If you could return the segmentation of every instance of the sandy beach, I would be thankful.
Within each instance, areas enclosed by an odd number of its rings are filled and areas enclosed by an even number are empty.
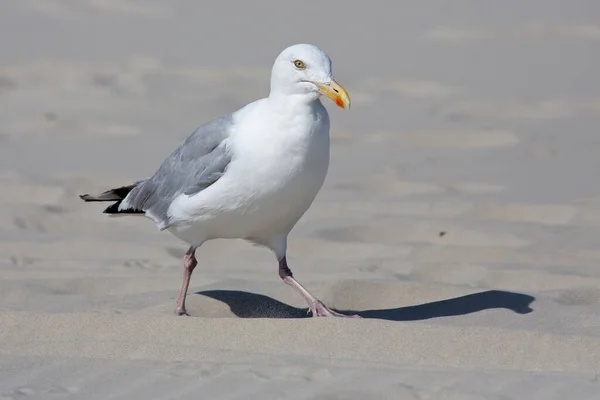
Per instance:
[[[0,5],[0,400],[35,399],[274,399],[355,400],[598,399],[600,387],[600,3],[596,0],[364,2],[223,2],[209,5],[190,0],[19,0]],[[335,310],[357,312],[363,319],[308,318],[305,302],[280,280],[272,253],[241,241],[212,241],[201,247],[188,296],[188,317],[173,316],[186,245],[143,218],[108,218],[101,213],[104,204],[84,204],[77,195],[105,190],[148,176],[199,125],[268,94],[271,63],[284,47],[301,42],[317,44],[331,56],[336,79],[348,90],[353,102],[349,113],[327,103],[332,123],[331,167],[323,190],[290,236],[288,260],[297,279]]]

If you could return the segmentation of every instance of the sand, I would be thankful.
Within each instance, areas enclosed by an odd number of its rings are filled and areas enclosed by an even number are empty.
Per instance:
[[[556,0],[378,2],[226,2],[106,0],[24,0],[0,4],[0,361],[0,399],[314,399],[318,400],[401,399],[596,399],[600,390],[600,190],[598,183],[600,112],[600,6],[596,0],[567,2]],[[142,218],[105,218],[98,204],[83,204],[76,195],[106,189],[148,175],[197,125],[267,94],[270,65],[281,49],[294,42],[316,43],[331,55],[337,80],[347,88],[354,102],[350,113],[330,105],[333,144],[331,170],[321,194],[290,236],[288,261],[298,280],[335,309],[361,313],[363,320],[307,319],[305,302],[279,280],[273,254],[240,241],[213,241],[201,248],[188,299],[189,319],[173,316],[186,245]]]

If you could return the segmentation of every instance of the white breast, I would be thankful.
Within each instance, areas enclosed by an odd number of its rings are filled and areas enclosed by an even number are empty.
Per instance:
[[[229,138],[234,157],[225,175],[211,187],[193,196],[177,198],[170,209],[173,220],[193,222],[180,224],[179,233],[171,231],[177,236],[189,242],[190,236],[203,241],[214,238],[268,239],[276,235],[287,234],[310,206],[323,184],[329,166],[329,116],[319,101],[303,110],[294,109],[287,112],[273,113],[267,101],[257,105],[250,116],[239,123],[240,128]],[[184,230],[186,238],[180,237]]]

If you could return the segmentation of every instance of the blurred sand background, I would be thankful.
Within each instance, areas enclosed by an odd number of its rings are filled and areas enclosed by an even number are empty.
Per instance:
[[[600,40],[600,3],[596,0],[415,1],[361,2],[323,1],[269,1],[3,0],[0,11],[0,399],[316,399],[320,400],[401,399],[597,399],[600,392]],[[332,118],[332,165],[323,191],[291,235],[288,260],[298,279],[333,308],[360,311],[363,320],[308,319],[302,299],[280,281],[271,253],[238,241],[214,241],[202,247],[189,291],[189,319],[171,315],[179,286],[185,245],[142,218],[106,219],[100,205],[82,203],[76,195],[113,187],[148,175],[197,125],[268,94],[269,67],[282,48],[298,42],[316,43],[332,57],[335,75],[353,97],[353,109],[347,113],[326,102]]]

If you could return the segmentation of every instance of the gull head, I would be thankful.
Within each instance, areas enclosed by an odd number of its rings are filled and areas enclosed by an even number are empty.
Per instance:
[[[338,106],[345,109],[350,108],[350,99],[346,90],[333,79],[331,61],[327,54],[316,46],[307,44],[295,44],[282,51],[276,59],[272,68],[271,81],[271,94],[296,96],[309,102],[316,100],[322,95],[328,97]]]

